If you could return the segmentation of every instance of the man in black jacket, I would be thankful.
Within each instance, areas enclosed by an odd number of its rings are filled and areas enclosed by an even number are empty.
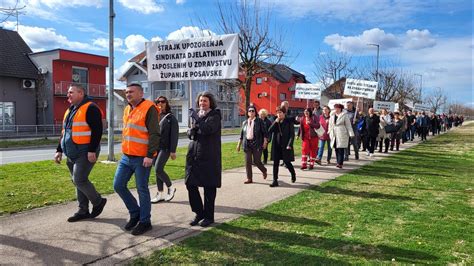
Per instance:
[[[379,133],[379,126],[380,120],[378,116],[374,113],[374,109],[369,107],[368,114],[365,118],[365,123],[367,135],[366,134],[367,140],[367,155],[369,156],[373,156],[376,143],[376,140]]]

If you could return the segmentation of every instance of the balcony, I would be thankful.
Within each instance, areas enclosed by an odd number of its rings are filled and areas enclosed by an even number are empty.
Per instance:
[[[154,99],[156,99],[161,96],[165,96],[168,100],[182,100],[187,98],[186,91],[183,89],[175,89],[171,90],[154,90],[153,100]]]
[[[107,96],[106,85],[104,84],[81,83],[84,87],[88,96],[96,98],[106,98]],[[66,96],[69,88],[71,84],[75,84],[73,82],[63,81],[59,82],[54,83],[54,95],[57,96]]]
[[[238,93],[234,92],[218,92],[216,95],[216,100],[220,102],[239,102],[240,100],[240,96]]]

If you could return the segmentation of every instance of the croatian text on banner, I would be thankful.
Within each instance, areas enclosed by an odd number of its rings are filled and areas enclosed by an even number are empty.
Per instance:
[[[314,84],[302,83],[296,83],[295,88],[295,98],[302,99],[310,99],[308,100],[315,99],[320,100],[321,98],[321,93],[323,84],[319,83]]]
[[[415,105],[414,103],[414,110],[416,111],[420,111],[420,112],[424,111],[426,112],[430,112],[431,110],[430,106],[425,105],[416,103]]]
[[[328,102],[328,107],[332,110],[334,109],[334,105],[336,104],[340,104],[344,105],[344,108],[346,108],[346,103],[352,101],[352,98],[346,98],[344,99],[333,99]]]
[[[388,111],[394,112],[395,110],[395,103],[391,102],[383,101],[374,101],[373,107],[375,111],[381,111],[382,109],[386,109]]]
[[[375,99],[376,98],[377,88],[377,82],[373,81],[362,80],[352,79],[346,79],[346,81],[344,91],[344,95],[347,95],[359,97],[371,99]]]
[[[237,34],[213,36],[206,37],[178,40],[172,40],[156,42],[147,42],[146,46],[148,78],[149,81],[171,81],[194,80],[229,79],[234,79],[238,78],[239,57],[238,50],[238,44],[239,40]]]

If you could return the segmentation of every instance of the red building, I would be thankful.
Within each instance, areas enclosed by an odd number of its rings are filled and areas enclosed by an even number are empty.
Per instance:
[[[106,68],[108,65],[108,57],[79,52],[60,49],[52,50],[30,54],[30,57],[37,67],[42,76],[42,86],[38,86],[40,97],[45,109],[48,109],[44,113],[44,120],[46,124],[60,124],[63,119],[64,112],[70,105],[67,101],[67,93],[69,86],[73,83],[81,83],[86,89],[87,93],[99,106],[103,111],[105,120],[106,102],[107,98],[106,87]]]
[[[250,102],[254,104],[258,110],[264,108],[271,114],[275,114],[275,108],[280,105],[282,101],[289,101],[289,108],[291,113],[301,113],[307,104],[306,100],[295,99],[295,83],[307,83],[305,76],[287,66],[279,64],[254,76],[252,80]],[[242,99],[239,110],[241,115],[245,115],[245,95],[243,90],[240,90],[241,99]],[[239,79],[244,82],[244,74],[241,70],[239,74]]]

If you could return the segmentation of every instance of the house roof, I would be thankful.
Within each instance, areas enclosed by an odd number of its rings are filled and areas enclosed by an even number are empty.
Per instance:
[[[279,81],[283,83],[287,83],[290,82],[292,77],[294,76],[298,78],[302,78],[306,83],[306,80],[305,75],[283,64],[279,64],[273,65],[266,63],[261,62],[260,65],[262,67],[270,74],[274,77]]]
[[[0,76],[4,76],[22,78],[38,79],[38,71],[36,67],[27,55],[33,51],[29,47],[17,32],[0,28]]]

